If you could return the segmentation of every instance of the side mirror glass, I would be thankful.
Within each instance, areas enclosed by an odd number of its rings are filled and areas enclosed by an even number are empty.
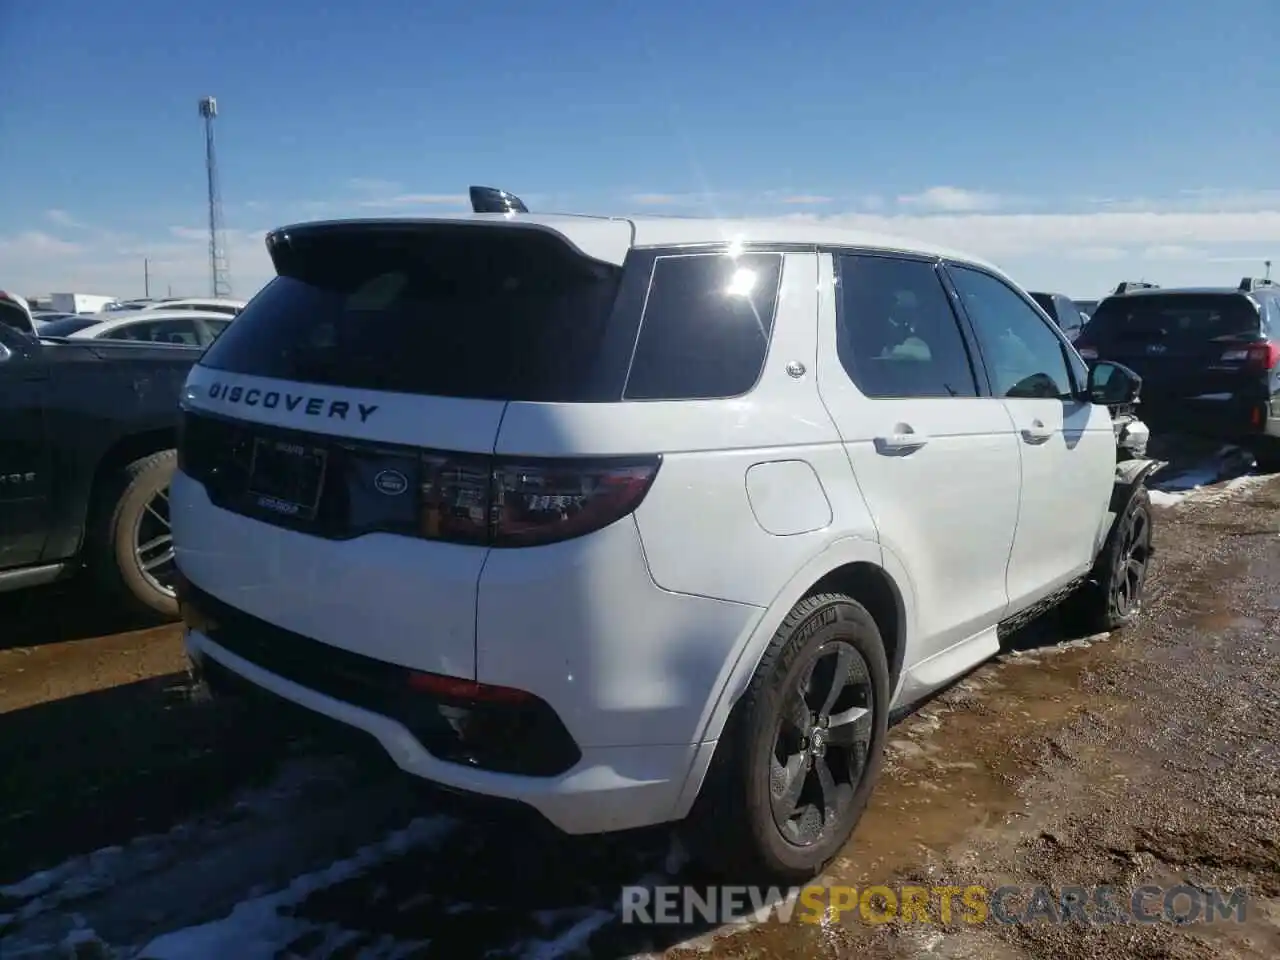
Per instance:
[[[1138,400],[1142,383],[1141,377],[1131,369],[1121,364],[1108,361],[1100,361],[1090,367],[1088,381],[1088,391],[1091,402],[1110,406],[1132,404]]]

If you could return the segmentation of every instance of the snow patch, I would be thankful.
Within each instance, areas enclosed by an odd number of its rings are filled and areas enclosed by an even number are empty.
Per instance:
[[[380,842],[362,847],[353,857],[332,864],[325,869],[297,877],[283,890],[237,904],[228,916],[212,922],[167,933],[151,941],[134,956],[148,960],[224,960],[231,957],[270,957],[304,934],[322,927],[291,915],[286,911],[299,905],[314,892],[355,877],[381,862],[437,840],[454,824],[444,817],[418,818]]]

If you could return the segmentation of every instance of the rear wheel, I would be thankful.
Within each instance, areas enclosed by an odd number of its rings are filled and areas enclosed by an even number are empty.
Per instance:
[[[98,493],[92,526],[88,536],[87,555],[91,576],[109,597],[133,613],[152,619],[174,619],[178,612],[175,590],[176,569],[169,517],[168,489],[176,464],[176,452],[167,450],[136,460],[105,481]]]
[[[723,875],[800,882],[815,876],[846,842],[864,810],[879,773],[886,736],[890,690],[886,655],[877,625],[865,608],[845,595],[823,594],[805,598],[793,609],[774,636],[746,693],[735,706],[690,819],[692,847],[705,866]]]

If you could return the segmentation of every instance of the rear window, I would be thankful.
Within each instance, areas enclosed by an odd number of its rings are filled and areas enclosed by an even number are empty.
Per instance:
[[[699,399],[736,397],[751,391],[762,372],[772,331],[782,268],[782,254],[750,253],[733,256],[722,254],[663,255],[655,259],[637,341],[625,388],[625,399]]]
[[[1260,331],[1259,311],[1249,299],[1235,294],[1184,294],[1168,293],[1111,297],[1101,302],[1088,324],[1088,337],[1095,342],[1201,342],[1257,337]]]
[[[343,387],[462,398],[557,402],[586,399],[622,272],[621,268],[587,259],[556,238],[539,232],[467,227],[424,230],[348,229],[299,234],[278,258],[278,275],[213,343],[202,359],[203,365],[232,372]]]

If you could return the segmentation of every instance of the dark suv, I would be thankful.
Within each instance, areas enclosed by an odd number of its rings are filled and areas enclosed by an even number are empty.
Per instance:
[[[1280,288],[1271,281],[1246,278],[1235,288],[1142,289],[1119,293],[1102,300],[1076,345],[1085,360],[1106,359],[1124,364],[1143,376],[1142,414],[1151,428],[1238,442],[1252,450],[1262,470],[1280,470],[1280,368]]]
[[[1029,292],[1032,298],[1056,324],[1070,340],[1075,341],[1080,334],[1086,322],[1073,301],[1061,294],[1044,292]]]

